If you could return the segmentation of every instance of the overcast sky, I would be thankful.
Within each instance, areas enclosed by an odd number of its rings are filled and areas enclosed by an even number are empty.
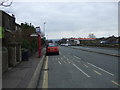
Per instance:
[[[43,31],[44,27],[44,22],[46,22],[45,26],[45,30],[47,38],[52,39],[56,39],[66,37],[83,37],[81,38],[87,37],[89,33],[94,33],[97,38],[102,37],[107,37],[113,35],[117,36],[118,34],[118,3],[116,2],[85,2],[87,3],[81,2],[14,2],[11,7],[7,8],[1,8],[10,13],[11,13],[15,14],[16,20],[16,22],[20,24],[21,23],[25,22],[32,23],[35,27],[40,26],[42,31]]]

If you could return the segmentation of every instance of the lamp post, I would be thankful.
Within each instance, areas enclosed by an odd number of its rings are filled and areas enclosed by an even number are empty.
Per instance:
[[[44,22],[44,37],[45,35],[45,26],[46,22]]]

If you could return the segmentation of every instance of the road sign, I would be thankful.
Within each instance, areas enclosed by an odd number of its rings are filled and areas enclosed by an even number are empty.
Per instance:
[[[36,31],[37,33],[41,33],[41,31],[40,27],[36,27]]]

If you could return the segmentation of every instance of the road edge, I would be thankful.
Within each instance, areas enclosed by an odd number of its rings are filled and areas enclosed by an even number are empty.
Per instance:
[[[41,58],[41,59],[38,65],[37,66],[37,67],[28,85],[27,88],[36,88],[37,86],[38,81],[40,76],[40,74],[42,67],[43,64],[45,59],[45,55],[44,54]]]
[[[118,57],[120,57],[120,55],[112,54],[101,52],[94,51],[90,50],[87,50],[79,48],[69,47],[70,48],[76,49],[84,51],[92,52],[102,54],[113,56]]]

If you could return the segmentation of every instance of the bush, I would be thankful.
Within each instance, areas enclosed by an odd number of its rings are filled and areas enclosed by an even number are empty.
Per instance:
[[[22,42],[22,48],[24,48],[29,49],[30,45],[30,44],[27,40],[23,39]]]

